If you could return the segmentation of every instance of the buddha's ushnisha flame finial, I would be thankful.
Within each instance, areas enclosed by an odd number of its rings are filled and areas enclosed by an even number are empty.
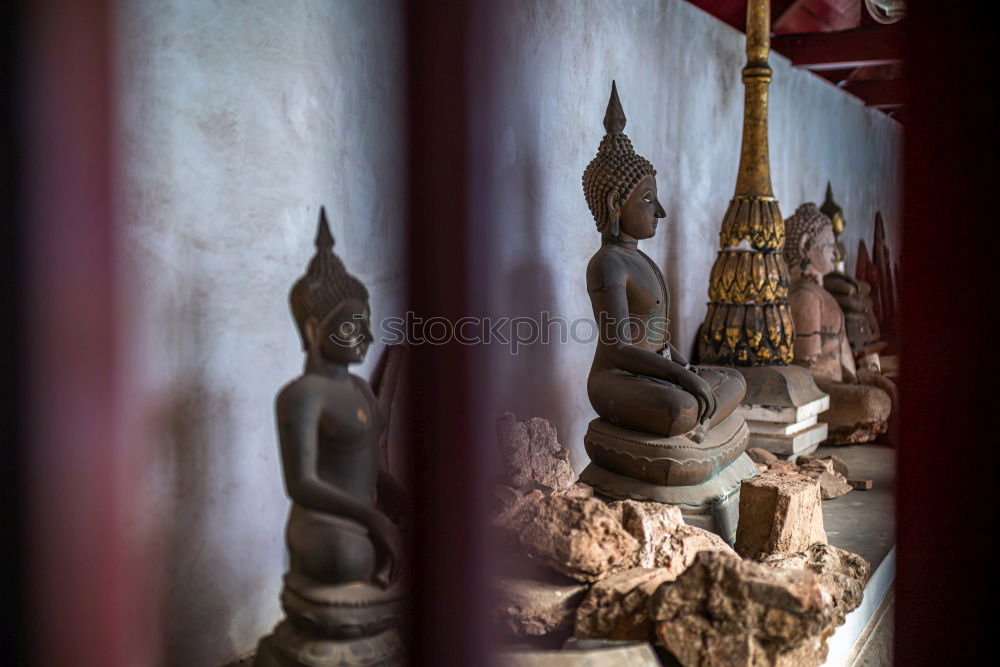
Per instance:
[[[617,90],[615,81],[613,79],[611,93],[603,123],[607,134],[623,134],[627,120],[622,107]]]
[[[825,199],[824,203],[828,202],[833,203],[833,198],[832,185],[830,181],[828,181],[826,190]]]
[[[316,237],[315,238],[315,246],[318,252],[330,250],[334,247],[335,242],[331,232],[330,233],[329,225],[325,211],[325,207],[321,207]]]

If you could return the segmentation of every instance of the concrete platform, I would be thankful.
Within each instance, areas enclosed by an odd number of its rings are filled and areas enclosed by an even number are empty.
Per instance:
[[[892,628],[891,624],[892,588],[896,569],[894,508],[895,490],[895,450],[881,445],[865,444],[846,446],[825,446],[818,449],[815,456],[837,455],[847,464],[852,478],[873,479],[873,489],[866,491],[854,490],[838,498],[823,502],[824,522],[830,544],[859,554],[871,564],[872,568],[862,604],[851,614],[828,641],[829,651],[826,665],[837,666],[866,664],[875,646],[891,645]]]

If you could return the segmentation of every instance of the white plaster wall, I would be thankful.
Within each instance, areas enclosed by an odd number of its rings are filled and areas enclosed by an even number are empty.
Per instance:
[[[302,357],[286,294],[311,257],[319,204],[326,205],[339,254],[368,287],[375,315],[400,315],[405,294],[403,261],[405,69],[403,58],[403,5],[395,0],[305,1],[241,0],[120,0],[116,28],[121,246],[129,393],[147,441],[137,442],[143,465],[136,475],[136,515],[156,562],[150,574],[150,595],[164,595],[157,631],[165,646],[155,665],[218,666],[251,649],[280,617],[278,596],[285,563],[283,533],[286,510],[273,418],[273,397],[280,387],[301,371]],[[374,347],[360,373],[366,373],[381,350]]]
[[[494,153],[495,160],[476,163],[474,214],[488,221],[476,246],[476,265],[488,278],[482,286],[495,314],[530,316],[547,309],[568,319],[592,317],[584,278],[587,263],[600,242],[582,193],[581,176],[604,134],[602,122],[612,82],[615,78],[628,122],[626,130],[636,149],[657,167],[659,197],[668,215],[655,237],[641,246],[661,266],[672,290],[671,329],[677,347],[688,354],[706,309],[709,272],[716,253],[722,216],[734,189],[741,138],[743,95],[740,71],[745,62],[745,36],[682,0],[511,0],[488,10],[476,39],[494,41],[474,65],[482,90],[475,101],[476,154]],[[902,131],[896,122],[808,72],[793,69],[784,57],[772,53],[770,142],[773,188],[786,218],[804,201],[822,201],[827,180],[831,180],[849,222],[846,245],[853,256],[860,236],[870,241],[875,209],[882,209],[891,235],[900,215],[899,183]],[[578,468],[587,462],[581,439],[592,413],[585,384],[595,345],[591,344],[538,345],[512,357],[498,345],[491,349],[493,379],[483,416],[488,419],[509,408],[523,418],[542,415],[554,421]],[[480,437],[492,438],[488,424]]]

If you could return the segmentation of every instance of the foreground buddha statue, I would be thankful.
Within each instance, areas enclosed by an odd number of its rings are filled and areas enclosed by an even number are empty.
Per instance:
[[[830,409],[821,416],[829,425],[828,443],[835,444],[870,442],[877,434],[885,432],[891,409],[890,395],[895,393],[894,384],[871,367],[857,368],[848,340],[844,313],[832,294],[823,286],[824,276],[834,271],[835,243],[832,221],[812,203],[805,203],[785,223],[786,242],[784,252],[791,283],[789,303],[795,325],[794,362],[808,369],[813,375],[819,387],[830,395]]]
[[[365,286],[349,273],[332,250],[334,242],[322,210],[314,255],[305,274],[291,289],[290,303],[306,355],[304,373],[281,390],[276,401],[277,424],[286,491],[292,502],[285,535],[289,554],[289,571],[285,576],[281,602],[287,617],[259,644],[255,667],[384,664],[399,657],[401,646],[395,627],[400,618],[402,599],[401,572],[403,542],[399,528],[385,511],[398,512],[402,490],[380,463],[379,443],[387,425],[386,395],[376,395],[366,381],[348,372],[349,365],[363,361],[370,343],[368,294]]]
[[[669,293],[665,279],[655,262],[638,248],[638,241],[652,237],[665,214],[658,200],[654,166],[635,152],[624,130],[626,121],[614,83],[604,122],[606,133],[596,156],[583,172],[584,195],[601,236],[601,246],[591,259],[587,269],[587,289],[601,334],[588,380],[589,400],[600,418],[592,421],[585,441],[592,463],[583,477],[608,495],[659,500],[702,510],[731,498],[733,475],[748,474],[742,465],[728,472],[723,491],[702,486],[742,456],[747,434],[744,420],[733,413],[744,395],[745,382],[736,369],[692,366],[668,340]],[[714,528],[726,533],[728,526]]]
[[[834,270],[823,277],[823,286],[837,301],[845,315],[847,336],[852,349],[857,354],[874,351],[885,346],[879,342],[880,330],[873,303],[871,287],[867,282],[852,278],[846,274],[846,249],[840,237],[847,227],[842,208],[833,198],[832,185],[828,183],[825,199],[820,211],[830,219],[835,238]]]

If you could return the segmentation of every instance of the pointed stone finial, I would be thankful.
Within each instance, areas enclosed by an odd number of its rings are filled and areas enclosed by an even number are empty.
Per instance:
[[[334,247],[334,240],[329,228],[329,226],[325,211],[325,207],[321,206],[319,218],[317,234],[315,240],[315,245],[318,252],[330,250]]]
[[[833,199],[832,186],[830,181],[828,181],[826,190],[825,199],[825,203],[830,202],[828,203],[833,203]]]
[[[615,81],[613,79],[611,93],[603,123],[607,134],[619,134],[623,133],[626,123],[626,118],[618,94]]]

